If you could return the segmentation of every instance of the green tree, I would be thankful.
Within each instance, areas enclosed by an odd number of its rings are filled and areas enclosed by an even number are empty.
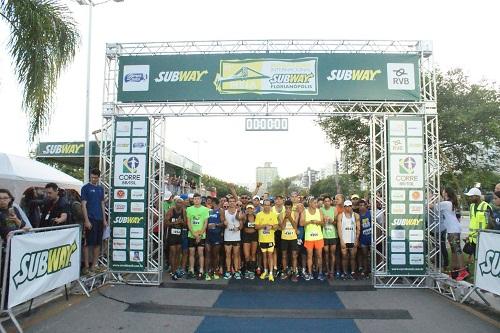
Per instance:
[[[230,185],[231,183],[226,182],[222,180],[207,175],[203,175],[201,180],[207,190],[208,189],[214,187],[216,188],[217,192],[217,196],[220,197],[226,196],[227,194],[231,194]],[[246,194],[249,195],[251,194],[247,189],[241,186],[235,186],[235,189],[238,195]]]
[[[445,73],[437,72],[437,107],[439,119],[439,132],[442,181],[458,189],[470,187],[477,181],[488,185],[493,177],[499,177],[497,168],[500,155],[500,91],[487,82],[471,83],[468,77],[459,68]],[[336,145],[343,144],[346,148],[344,156],[350,167],[350,173],[361,177],[369,174],[369,129],[367,117],[332,117],[319,120],[320,126],[327,135],[331,143]]]
[[[332,196],[336,195],[337,193],[341,193],[345,195],[356,194],[360,195],[364,194],[361,190],[361,181],[356,175],[352,174],[340,174],[342,175],[330,176],[326,178],[318,181],[312,186],[311,185],[310,194],[316,197],[326,193]]]
[[[295,177],[288,177],[290,178],[285,178],[283,179],[279,178],[274,180],[269,189],[269,193],[274,196],[279,195],[285,196],[285,197],[289,196],[292,192],[296,191],[298,192],[300,188],[292,183],[297,178]]]
[[[23,99],[22,106],[27,115],[29,126],[29,140],[31,141],[46,127],[50,119],[53,97],[61,71],[73,60],[79,37],[75,22],[71,17],[69,9],[58,1],[54,0],[0,0],[0,15],[9,25],[11,31],[8,44],[8,50],[13,59],[15,73],[23,89]]]

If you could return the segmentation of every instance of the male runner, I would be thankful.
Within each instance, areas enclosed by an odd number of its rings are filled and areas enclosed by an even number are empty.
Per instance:
[[[181,237],[182,230],[186,225],[186,212],[183,205],[183,200],[180,198],[175,198],[175,205],[166,211],[165,220],[165,224],[168,229],[167,238],[167,243],[169,246],[169,261],[171,268],[171,279],[176,280],[182,275],[179,269],[179,261],[181,253],[182,235]]]
[[[360,230],[360,224],[359,215],[353,212],[352,207],[352,203],[349,199],[344,202],[344,212],[338,216],[337,221],[338,231],[340,242],[342,257],[342,269],[343,267],[342,279],[354,278],[356,267],[356,255]],[[349,259],[351,266],[351,272],[349,275],[347,268]]]
[[[273,268],[273,254],[275,245],[274,242],[274,233],[278,226],[277,215],[271,211],[271,204],[270,200],[265,200],[263,203],[263,211],[257,214],[256,218],[255,227],[259,232],[259,246],[263,254],[264,272],[259,276],[263,280],[269,275],[269,281],[274,283]]]
[[[217,198],[211,198],[210,203],[212,207],[209,212],[207,231],[207,240],[205,248],[206,252],[206,270],[207,274],[204,280],[211,280],[211,278],[216,280],[220,278],[221,271],[219,269],[221,247],[223,243],[224,211],[218,207],[219,201]]]
[[[240,264],[240,247],[241,235],[240,231],[244,225],[239,219],[239,213],[236,207],[236,201],[235,197],[231,196],[228,201],[228,209],[224,211],[225,216],[224,221],[225,230],[224,231],[224,240],[226,271],[223,279],[229,279],[232,277],[232,273],[234,270],[234,279],[241,279]]]
[[[370,271],[369,266],[370,253],[371,245],[371,227],[372,229],[371,220],[371,213],[369,209],[368,211],[366,200],[359,200],[359,211],[361,228],[360,237],[361,259],[362,266],[360,268],[360,273],[362,278],[367,277]]]
[[[292,201],[288,200],[285,203],[285,210],[284,215],[279,217],[281,232],[281,240],[282,262],[282,272],[281,279],[284,280],[290,275],[292,282],[298,282],[297,255],[298,244],[297,241],[297,230],[298,222],[296,218],[296,214],[292,211]],[[288,255],[290,255],[292,262],[292,271],[287,272],[288,267],[287,264]]]
[[[197,278],[201,280],[204,274],[204,251],[206,234],[207,222],[209,215],[209,209],[201,205],[201,196],[198,192],[193,195],[193,206],[188,207],[186,210],[188,221],[187,225],[189,231],[188,236],[189,258],[189,267],[188,278],[194,278],[195,254],[195,249],[197,250],[199,261],[199,272]]]

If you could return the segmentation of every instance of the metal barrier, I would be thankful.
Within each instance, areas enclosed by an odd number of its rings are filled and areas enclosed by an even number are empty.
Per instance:
[[[17,230],[9,233],[5,248],[5,256],[3,256],[3,251],[0,251],[0,262],[4,263],[2,284],[1,287],[1,296],[0,313],[7,313],[9,317],[19,332],[23,332],[22,328],[16,318],[12,310],[14,306],[10,307],[8,305],[9,276],[10,272],[11,256],[11,244],[13,239],[16,235],[20,235],[36,233],[40,233],[59,230],[75,228],[76,227],[79,229],[78,234],[77,249],[81,249],[81,235],[80,226],[76,224],[71,225],[57,226],[44,228],[32,229],[28,231],[22,230]],[[0,332],[6,332],[1,323],[0,324]],[[78,269],[78,274],[80,271],[80,262],[77,263]],[[84,288],[80,280],[76,279],[82,288]],[[53,290],[62,286],[60,285],[50,289]],[[2,250],[5,243],[1,240]],[[39,295],[33,297],[31,301],[36,297],[41,296]]]

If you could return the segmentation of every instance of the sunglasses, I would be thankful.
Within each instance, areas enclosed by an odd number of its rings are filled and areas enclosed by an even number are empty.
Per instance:
[[[223,208],[228,208],[228,206],[226,205],[224,205]]]

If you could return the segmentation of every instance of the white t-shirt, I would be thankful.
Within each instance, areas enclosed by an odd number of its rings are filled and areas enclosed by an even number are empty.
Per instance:
[[[442,228],[446,229],[448,234],[457,233],[461,233],[461,226],[459,222],[453,209],[452,202],[450,201],[443,201],[438,203],[436,207],[440,215]]]
[[[240,224],[238,220],[236,218],[237,213],[238,215],[238,210],[236,210],[234,214],[229,214],[229,210],[225,210],[225,219],[227,222],[227,226],[224,230],[224,241],[239,241],[241,240],[241,236],[239,228]]]

